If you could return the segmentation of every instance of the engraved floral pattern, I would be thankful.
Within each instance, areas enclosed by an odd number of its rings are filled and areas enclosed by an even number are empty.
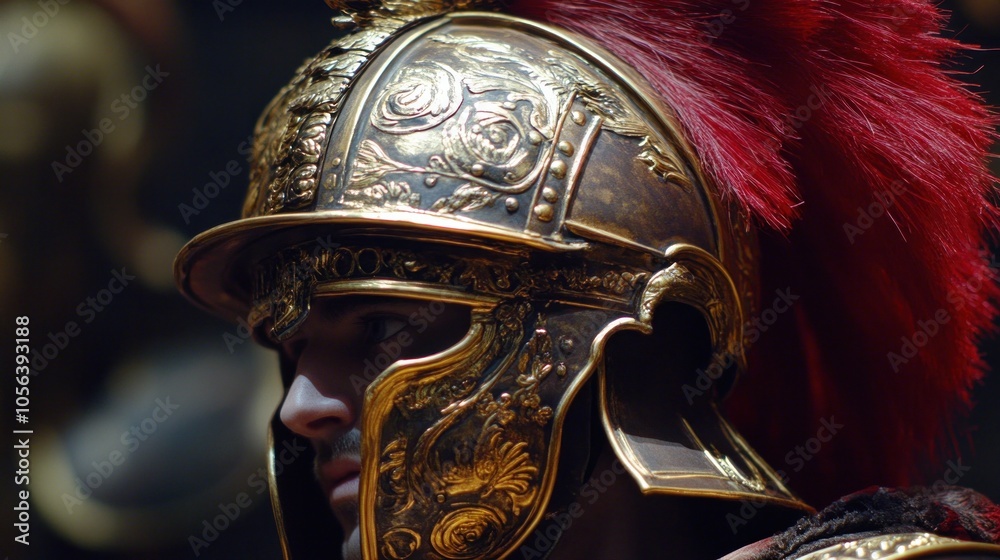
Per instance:
[[[340,110],[341,100],[363,64],[403,22],[384,21],[379,25],[357,29],[336,40],[318,55],[298,69],[294,78],[271,102],[257,124],[251,158],[250,184],[243,208],[243,217],[273,214],[305,207],[313,202],[318,186],[322,152],[326,146],[329,132]]]
[[[661,179],[690,188],[691,184],[680,158],[653,133],[622,92],[580,59],[557,51],[540,52],[496,42],[471,34],[442,34],[431,37],[432,42],[447,47],[427,53],[435,60],[418,60],[403,68],[378,98],[371,119],[374,128],[394,136],[437,130],[434,136],[410,141],[430,147],[425,164],[410,157],[394,158],[373,138],[362,139],[342,202],[351,207],[381,207],[389,205],[383,196],[364,190],[392,174],[418,175],[431,188],[442,178],[456,180],[450,193],[434,200],[427,209],[439,213],[469,212],[493,205],[502,196],[527,192],[546,171],[561,124],[576,99],[601,120],[603,128],[624,136],[640,138],[637,158]]]
[[[404,181],[386,181],[359,190],[352,193],[352,198],[345,198],[345,204],[349,204],[353,198],[360,198],[366,201],[377,201],[382,207],[406,207],[419,208],[421,195],[417,192],[413,192],[409,184]]]
[[[476,341],[460,360],[429,378],[419,375],[400,383],[394,397],[395,408],[380,426],[383,434],[377,500],[391,515],[377,529],[383,542],[398,538],[398,530],[424,528],[424,542],[403,539],[404,550],[422,557],[461,560],[486,557],[507,545],[537,502],[540,478],[546,455],[542,442],[553,414],[539,393],[543,381],[561,365],[553,363],[552,340],[542,321],[532,330],[524,325],[531,312],[528,302],[516,301],[496,306]],[[416,550],[407,547],[416,542]],[[408,375],[401,370],[394,375]]]

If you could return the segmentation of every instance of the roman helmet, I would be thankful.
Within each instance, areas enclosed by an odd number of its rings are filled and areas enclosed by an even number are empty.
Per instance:
[[[518,547],[562,501],[556,479],[585,477],[588,437],[580,431],[595,413],[611,448],[644,493],[747,499],[809,510],[720,414],[718,405],[747,366],[745,347],[761,308],[757,227],[790,223],[801,200],[789,154],[807,133],[770,115],[755,122],[734,117],[728,138],[705,141],[708,124],[727,131],[722,115],[738,114],[749,101],[779,94],[760,77],[737,103],[721,103],[719,91],[704,97],[712,111],[691,109],[698,89],[684,89],[694,79],[642,66],[642,48],[631,49],[591,17],[593,40],[565,28],[493,11],[491,3],[466,0],[331,1],[339,34],[328,47],[303,65],[257,121],[249,190],[241,219],[200,234],[181,251],[174,268],[180,289],[197,304],[230,320],[245,317],[263,341],[278,344],[296,332],[316,298],[348,294],[388,295],[469,306],[472,327],[450,350],[422,358],[397,361],[364,380],[360,493],[362,547],[366,558],[503,558]],[[700,320],[704,355],[690,378],[663,378],[607,363],[606,348],[613,334],[624,331],[652,334],[667,310],[686,309]],[[293,477],[275,476],[282,468],[272,453],[273,497],[287,557],[300,558],[294,533],[312,525]],[[691,38],[711,64],[726,57],[724,33]],[[572,25],[574,5],[551,4],[546,15]],[[804,305],[794,313],[803,330],[809,326],[814,308]],[[271,427],[278,448],[287,432],[276,420]],[[902,176],[907,189],[918,189],[916,172]],[[643,47],[670,53],[670,39]],[[817,360],[828,349],[803,343]],[[816,100],[836,115],[836,99]],[[759,70],[729,68],[732,78]],[[725,164],[736,161],[752,167],[741,172]],[[736,24],[725,32],[739,39]]]

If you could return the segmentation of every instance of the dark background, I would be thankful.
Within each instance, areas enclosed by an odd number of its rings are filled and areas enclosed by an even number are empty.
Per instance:
[[[199,232],[238,216],[247,180],[246,144],[258,114],[302,61],[329,43],[331,11],[319,0],[179,2],[73,0],[42,18],[38,2],[0,0],[0,318],[10,326],[16,316],[29,315],[34,350],[51,343],[50,358],[37,358],[31,384],[32,494],[30,555],[12,542],[13,455],[4,463],[2,553],[13,558],[275,558],[280,556],[267,495],[259,486],[265,424],[280,396],[273,357],[256,349],[235,326],[201,313],[174,292],[170,263],[182,243]],[[956,67],[995,107],[1000,101],[1000,3],[995,0],[943,1],[951,12],[950,33],[985,48],[959,59]],[[976,388],[976,402],[961,482],[1000,500],[1000,483],[995,475],[1000,464],[1000,378],[993,376]],[[195,554],[190,536],[204,537],[205,523],[227,508],[237,518]],[[2,433],[10,435],[13,382],[0,383]],[[23,33],[24,16],[46,22],[15,53],[8,32]],[[121,269],[134,278],[118,294],[100,293]],[[134,96],[134,108],[123,99],[152,71],[163,80]],[[983,347],[995,372],[1000,364],[1000,342],[994,339]],[[82,499],[75,487],[89,476],[100,484]],[[76,160],[68,153],[85,141],[94,145],[91,153]],[[95,131],[104,117],[115,127],[99,139]],[[135,426],[147,439],[121,437]],[[111,464],[111,458],[130,450],[122,464]],[[156,410],[166,404],[177,406],[168,416]]]

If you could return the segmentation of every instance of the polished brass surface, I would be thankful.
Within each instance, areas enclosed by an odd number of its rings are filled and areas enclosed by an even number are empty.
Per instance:
[[[347,34],[299,69],[294,80],[276,96],[257,123],[250,176],[251,186],[244,204],[243,216],[272,214],[283,211],[307,207],[312,203],[316,192],[323,148],[331,124],[339,111],[341,100],[355,76],[368,59],[392,33],[404,25],[405,21],[393,19],[377,19],[369,25]]]
[[[714,404],[722,395],[695,404],[668,394],[660,397],[663,407],[673,411],[671,418],[660,418],[652,424],[645,420],[650,411],[636,407],[630,398],[621,394],[642,390],[642,384],[650,382],[625,372],[618,377],[602,368],[600,374],[602,424],[617,455],[636,480],[644,493],[656,493],[761,499],[794,507],[803,506],[785,486],[778,475],[754,452],[717,411]],[[704,251],[689,245],[676,245],[666,252],[673,263],[652,276],[641,293],[636,330],[651,332],[654,311],[665,302],[680,302],[700,310],[707,322],[712,338],[713,351],[707,368],[716,367],[731,378],[744,367],[740,297],[731,279],[715,258]],[[724,379],[714,384],[713,390],[731,386],[735,379]]]
[[[553,369],[545,330],[536,333],[518,369],[509,373],[525,334],[522,322],[527,315],[526,303],[473,312],[473,326],[468,336],[444,358],[397,364],[395,374],[380,378],[367,393],[363,431],[368,445],[382,451],[364,456],[363,509],[385,512],[362,520],[363,536],[374,533],[375,539],[363,539],[366,555],[373,558],[433,557],[454,558],[493,558],[518,538],[525,519],[538,509],[539,479],[546,443],[544,437],[554,414],[552,408],[542,404],[537,387]]]
[[[438,252],[346,245],[331,249],[309,244],[290,248],[261,263],[256,289],[254,326],[274,325],[272,337],[287,336],[296,322],[283,319],[307,310],[308,298],[351,293],[376,293],[381,296],[426,297],[432,295],[471,307],[473,326],[464,340],[445,353],[417,360],[399,361],[376,378],[366,392],[363,410],[362,541],[370,558],[432,557],[449,558],[497,558],[524,539],[543,516],[554,482],[562,422],[575,394],[590,375],[594,362],[588,348],[594,345],[604,326],[626,317],[649,273],[574,259],[560,265],[549,261],[533,262],[527,257],[456,257]],[[306,306],[290,311],[305,300]]]
[[[407,54],[414,62],[400,61],[400,69],[374,100],[370,120],[371,128],[363,134],[346,187],[339,195],[345,206],[365,208],[401,205],[421,209],[421,194],[437,193],[428,209],[435,212],[468,212],[492,205],[503,195],[520,195],[543,183],[554,203],[567,177],[569,154],[575,153],[565,122],[573,107],[585,108],[596,122],[588,132],[593,136],[603,129],[623,136],[641,139],[635,157],[666,181],[691,187],[676,151],[662,145],[624,96],[575,57],[507,44],[491,34],[443,33],[431,35],[426,49],[411,49]],[[428,161],[426,165],[398,161],[385,151],[389,145],[401,151],[404,160]],[[409,185],[419,180],[428,188],[419,193]],[[413,145],[416,150],[402,153],[401,146]]]
[[[741,218],[722,204],[672,115],[632,70],[590,42],[555,28],[494,13],[445,11],[464,7],[464,1],[374,2],[330,1],[344,13],[334,19],[344,34],[302,67],[258,122],[244,218],[198,235],[179,255],[174,269],[180,289],[200,305],[230,319],[246,315],[260,336],[278,343],[295,333],[316,297],[362,294],[441,300],[469,306],[473,325],[461,343],[435,356],[396,362],[370,382],[362,413],[361,534],[365,558],[502,558],[521,544],[544,517],[555,483],[563,426],[574,397],[595,373],[602,391],[601,414],[613,448],[644,491],[738,499],[751,498],[808,510],[718,414],[713,397],[691,406],[663,401],[656,408],[677,405],[663,426],[641,426],[644,411],[620,400],[629,389],[617,372],[604,369],[604,344],[619,330],[650,332],[657,307],[669,301],[691,306],[703,315],[711,337],[712,364],[732,364],[724,388],[743,366],[742,325],[756,302],[755,242]],[[637,436],[636,428],[657,430],[657,441]],[[284,512],[277,516],[280,523],[309,512]],[[292,557],[295,543],[284,542],[286,557]]]
[[[366,26],[393,19],[410,19],[441,14],[454,11],[475,9],[482,10],[501,7],[504,2],[496,0],[377,0],[326,0],[326,4],[339,13],[334,19],[334,23],[343,26]]]
[[[648,278],[649,273],[639,270],[580,261],[564,267],[547,261],[537,269],[510,259],[455,259],[439,253],[406,249],[343,246],[330,248],[310,245],[289,248],[262,262],[256,273],[250,325],[257,328],[266,318],[271,320],[271,332],[267,333],[279,342],[291,335],[307,314],[311,297],[323,292],[325,286],[351,279],[403,280],[403,287],[419,282],[428,287],[449,287],[459,292],[508,297],[534,297],[543,292],[549,298],[599,299],[606,305],[616,304],[624,309],[638,286]],[[385,285],[393,293],[402,288]]]
[[[988,544],[971,542],[942,537],[928,533],[904,533],[902,534],[881,535],[842,543],[813,553],[798,557],[797,560],[901,560],[915,558],[938,558],[942,559],[975,558],[1000,558],[1000,546]]]
[[[616,392],[604,386],[603,346],[613,333],[623,329],[650,331],[654,310],[663,301],[680,301],[702,310],[707,315],[716,355],[742,361],[738,299],[731,281],[711,255],[687,244],[670,248],[655,275],[641,269],[596,263],[574,255],[564,260],[538,259],[529,254],[455,254],[440,249],[417,251],[396,242],[397,247],[346,244],[331,248],[313,243],[290,247],[260,262],[254,292],[253,327],[271,326],[267,334],[277,341],[293,333],[313,298],[359,293],[444,300],[472,308],[472,329],[462,342],[442,354],[396,363],[376,378],[366,392],[362,424],[361,528],[367,557],[498,558],[521,543],[541,520],[554,484],[562,427],[568,407],[584,382],[598,369],[606,400],[616,400]],[[759,500],[805,508],[715,411],[713,400],[705,399],[706,410],[678,411],[670,439],[660,442],[631,438],[628,412],[602,409],[614,450],[647,492]]]
[[[291,88],[278,97],[258,126],[258,151],[244,218],[291,211],[313,204],[316,212],[351,208],[365,212],[384,210],[461,215],[474,221],[559,241],[575,228],[609,240],[624,238],[654,254],[680,232],[687,232],[688,241],[716,251],[712,202],[692,188],[691,168],[663,129],[650,128],[655,121],[612,80],[595,71],[580,57],[566,54],[527,34],[495,31],[498,16],[453,15],[454,21],[438,20],[396,38],[376,60],[361,60],[382,45],[384,28],[377,28],[351,41],[354,50],[343,52],[343,44],[327,50],[325,56],[354,58],[332,61],[321,57],[303,69]],[[616,209],[640,217],[640,207],[652,204],[671,215],[624,225],[616,213],[608,214],[610,200]],[[319,81],[321,67],[349,68]],[[354,71],[364,63],[368,68],[354,81]],[[342,98],[347,83],[358,94]],[[326,154],[318,152],[333,129]],[[595,152],[595,146],[615,143]]]
[[[273,429],[269,429],[267,434],[268,444],[267,469],[269,497],[278,532],[279,540],[282,552],[284,558],[291,558],[291,552],[285,528],[284,513],[279,496],[278,472],[277,471],[278,460],[276,456],[276,448]]]
[[[178,258],[176,274],[183,290],[205,307],[228,316],[246,313],[246,283],[232,277],[235,269],[252,265],[247,246],[281,246],[283,233],[328,225],[327,233],[361,225],[400,235],[420,234],[444,243],[497,242],[562,251],[614,247],[660,257],[674,243],[690,243],[716,256],[732,272],[748,309],[752,308],[753,259],[746,258],[753,245],[734,243],[730,211],[718,212],[718,198],[702,178],[692,154],[668,112],[654,102],[628,70],[615,71],[612,58],[580,39],[552,28],[496,14],[458,13],[408,26],[396,20],[366,26],[337,41],[301,69],[290,86],[278,95],[258,124],[245,219],[213,229],[196,238]]]

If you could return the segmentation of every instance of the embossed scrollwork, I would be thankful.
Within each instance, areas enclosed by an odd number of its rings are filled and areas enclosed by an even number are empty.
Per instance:
[[[377,247],[342,247],[330,248],[310,245],[288,249],[262,263],[255,274],[251,324],[256,327],[268,317],[274,320],[275,331],[289,337],[296,326],[304,319],[313,290],[317,285],[340,280],[367,278],[419,281],[508,297],[533,294],[541,291],[583,293],[620,302],[626,302],[649,278],[648,272],[620,267],[598,267],[591,263],[580,263],[576,266],[561,266],[550,264],[537,270],[519,264],[494,262],[484,259],[459,260],[429,252],[418,253],[406,250]]]
[[[292,81],[274,98],[257,124],[251,160],[250,184],[243,208],[243,217],[268,215],[305,207],[314,201],[318,187],[322,155],[327,143],[329,132],[340,111],[342,99],[362,66],[394,31],[406,24],[403,20],[384,20],[375,25],[356,29],[336,40],[316,57],[300,67]]]
[[[431,535],[431,543],[437,553],[450,560],[468,560],[481,557],[493,548],[497,539],[501,535],[507,517],[500,509],[470,503],[448,513],[440,520],[435,523]]]
[[[405,560],[411,557],[416,550],[420,547],[421,541],[421,535],[417,532],[410,529],[402,528],[398,528],[387,532],[383,535],[382,542],[380,549],[382,556],[394,560]]]
[[[378,129],[391,134],[406,134],[435,127],[449,119],[460,107],[463,99],[460,79],[451,67],[432,61],[419,61],[413,65],[404,67],[382,94],[376,104],[376,109],[371,116],[371,123]]]
[[[397,136],[423,133],[440,127],[435,136],[415,137],[409,142],[423,143],[431,149],[425,153],[426,160],[391,156],[381,139],[365,138],[360,142],[353,169],[340,202],[350,207],[403,207],[441,213],[469,212],[494,205],[501,196],[519,194],[528,191],[546,171],[561,125],[576,99],[601,120],[603,127],[617,134],[640,139],[637,158],[662,180],[689,187],[691,182],[677,153],[660,140],[621,91],[582,60],[558,51],[538,52],[489,40],[473,34],[441,34],[430,37],[434,43],[447,46],[439,58],[416,60],[400,69],[376,100],[370,120],[378,131]],[[420,175],[431,188],[442,178],[457,180],[450,193],[422,206],[418,196],[390,187],[406,183],[385,180],[393,174]]]
[[[511,102],[497,103],[482,101],[462,110],[457,119],[446,123],[444,139],[446,143],[445,156],[454,167],[466,168],[473,176],[484,176],[497,183],[508,184],[520,182],[532,171],[538,150],[525,140],[528,134],[515,109],[515,105]]]
[[[431,370],[402,367],[373,386],[382,403],[391,398],[389,413],[380,417],[380,454],[376,501],[385,513],[375,524],[380,543],[392,543],[393,555],[399,550],[420,557],[460,560],[491,557],[492,553],[508,546],[539,500],[540,482],[547,456],[544,443],[553,418],[552,407],[541,394],[543,384],[562,382],[558,374],[562,365],[554,363],[553,342],[542,318],[532,327],[525,322],[534,315],[528,302],[514,299],[476,317],[468,338],[453,349],[454,354]]]

